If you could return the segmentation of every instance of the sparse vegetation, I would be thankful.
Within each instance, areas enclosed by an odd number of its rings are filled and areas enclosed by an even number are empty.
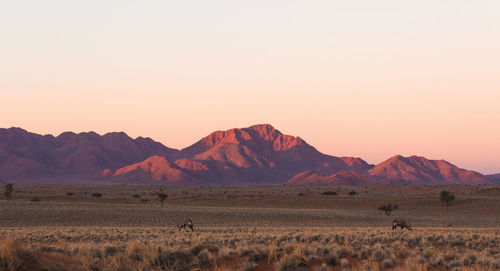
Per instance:
[[[69,196],[73,196],[74,194],[74,192],[67,192],[66,195]]]
[[[41,200],[41,198],[37,196],[33,196],[35,197],[32,197],[31,202],[40,202]]]
[[[7,184],[6,183],[5,188],[4,194],[7,200],[10,200],[12,196],[12,194],[14,190],[14,185],[12,184]]]
[[[387,216],[390,216],[392,211],[398,209],[398,205],[396,204],[392,205],[394,204],[389,204],[381,206],[377,209],[380,210],[381,210],[385,212]]]
[[[102,194],[97,192],[98,193],[94,193],[93,192],[92,197],[97,198],[101,198],[102,196]]]
[[[137,194],[135,194],[131,197],[136,198],[141,198],[141,196]]]
[[[451,194],[448,190],[442,190],[440,193],[440,200],[441,202],[445,202],[447,206],[449,206],[451,202],[455,200],[455,195]]]
[[[164,205],[165,200],[168,198],[168,195],[163,193],[158,193],[158,196],[160,200],[162,208]]]
[[[206,271],[279,270],[456,270],[494,270],[500,268],[500,232],[496,191],[480,192],[473,187],[453,187],[453,191],[479,208],[452,208],[444,211],[435,207],[438,202],[430,200],[443,190],[442,186],[400,187],[401,194],[391,194],[395,189],[388,187],[356,187],[359,197],[342,196],[334,198],[323,196],[319,192],[327,190],[323,187],[308,189],[307,198],[298,199],[297,194],[306,189],[286,186],[257,188],[239,187],[238,197],[227,201],[227,194],[236,194],[233,187],[197,188],[196,193],[192,187],[169,187],[169,208],[142,204],[146,199],[156,199],[158,187],[101,186],[65,187],[32,185],[28,188],[16,185],[16,195],[11,201],[0,204],[0,212],[5,219],[0,219],[0,256],[1,270],[29,270],[41,265],[48,270],[198,270]],[[412,222],[413,230],[391,229],[393,219],[382,219],[379,211],[373,210],[384,196],[404,207],[400,217]],[[69,198],[61,195],[69,188],[79,195],[92,195],[93,191],[99,191],[105,196],[96,205],[90,197]],[[196,223],[196,232],[178,230],[179,221],[191,217]],[[41,197],[44,204],[31,204],[32,195]],[[355,187],[341,186],[338,191],[345,195]],[[455,227],[443,226],[451,221]],[[182,194],[183,190],[189,192],[187,198]],[[140,199],[133,195],[146,195]]]
[[[348,192],[348,195],[352,196],[357,194],[357,192],[353,190],[352,190]]]
[[[326,195],[330,196],[331,195],[335,196],[339,194],[338,193],[334,191],[326,191],[320,194],[322,195]]]

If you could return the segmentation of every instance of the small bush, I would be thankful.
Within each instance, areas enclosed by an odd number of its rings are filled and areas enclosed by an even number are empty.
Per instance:
[[[207,249],[203,249],[197,256],[198,264],[200,268],[209,268],[213,266],[214,260],[212,255]]]
[[[72,196],[75,194],[72,192],[67,192],[66,195],[68,196]]]
[[[37,196],[33,197],[32,196],[31,202],[40,202],[41,200],[41,198]]]
[[[305,194],[301,192],[302,193],[300,193],[296,196],[305,196]]]
[[[131,197],[135,198],[141,198],[140,195],[136,194]]]
[[[382,264],[382,267],[385,269],[391,268],[392,266],[392,265],[391,261],[387,260],[384,260]]]
[[[154,263],[157,266],[164,270],[170,270],[187,271],[191,270],[192,261],[189,255],[186,253],[178,251],[168,252],[169,251],[164,251],[159,248],[158,251],[158,255]]]
[[[339,264],[339,262],[336,256],[335,255],[331,255],[326,258],[326,264],[330,266],[334,266]]]
[[[448,207],[452,201],[455,200],[455,195],[451,194],[449,191],[445,190],[444,190],[440,192],[440,201],[445,202]]]
[[[281,262],[278,269],[280,271],[306,271],[307,269],[307,264],[305,259],[299,256],[295,255],[292,255],[288,256],[282,261]]]
[[[334,191],[326,191],[321,194],[322,195],[330,196],[334,196],[338,195],[338,193]]]
[[[113,256],[117,253],[118,249],[116,247],[110,246],[108,246],[104,248],[104,252],[105,256]]]
[[[97,198],[101,198],[102,196],[102,194],[100,193],[94,193],[93,192],[92,197]]]
[[[348,268],[349,266],[349,262],[346,258],[342,258],[340,261],[342,267],[344,268]]]
[[[12,194],[14,191],[14,185],[12,184],[7,184],[6,183],[5,188],[4,194],[7,200],[10,200],[11,196],[12,198]]]
[[[357,194],[357,192],[353,190],[349,192],[348,195],[352,196]]]

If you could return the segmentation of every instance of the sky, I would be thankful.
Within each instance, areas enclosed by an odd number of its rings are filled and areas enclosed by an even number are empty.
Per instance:
[[[500,1],[439,0],[395,1],[268,1],[127,1],[28,1],[0,1],[0,128],[21,127],[32,132],[56,135],[65,131],[94,131],[102,134],[111,131],[124,131],[133,137],[146,136],[178,149],[186,147],[213,131],[244,127],[267,122],[284,133],[299,136],[322,152],[330,155],[360,157],[371,163],[378,163],[396,154],[424,156],[431,159],[445,159],[458,166],[484,173],[500,173]]]

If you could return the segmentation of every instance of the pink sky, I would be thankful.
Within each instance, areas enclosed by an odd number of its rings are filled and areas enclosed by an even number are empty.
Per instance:
[[[500,173],[500,19],[500,3],[496,1],[420,1],[411,5],[402,1],[341,3],[321,1],[314,4],[296,1],[255,1],[245,4],[228,1],[181,3],[115,1],[84,1],[78,4],[62,1],[52,6],[35,1],[27,5],[16,2],[0,5],[0,127],[18,126],[33,132],[58,134],[64,131],[124,131],[133,136],[148,136],[174,148],[184,148],[213,131],[269,122],[284,133],[299,136],[322,152],[333,155],[361,157],[371,163],[378,163],[395,154],[423,156],[434,159],[445,159],[459,166],[485,173]]]

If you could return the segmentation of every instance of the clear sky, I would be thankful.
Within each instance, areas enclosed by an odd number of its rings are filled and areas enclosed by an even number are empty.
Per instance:
[[[58,134],[64,131],[123,131],[132,136],[149,136],[172,148],[184,148],[213,131],[268,122],[284,133],[300,136],[320,151],[331,155],[361,157],[371,163],[378,163],[395,154],[423,156],[434,159],[445,159],[461,167],[488,173],[500,172],[500,0],[344,1],[125,1],[29,1],[0,1],[0,127],[18,126],[33,132]]]

